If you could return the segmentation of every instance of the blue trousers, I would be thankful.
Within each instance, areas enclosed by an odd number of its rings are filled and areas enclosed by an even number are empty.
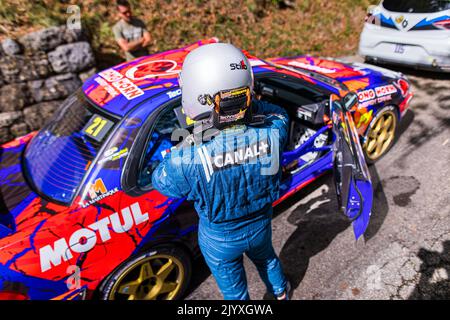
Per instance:
[[[283,273],[280,261],[273,248],[272,243],[271,214],[270,217],[247,223],[237,228],[227,228],[226,224],[221,226],[217,225],[213,227],[200,219],[198,238],[201,251],[209,268],[216,280],[225,300],[249,300],[246,275],[243,263],[243,254],[245,253],[256,266],[260,276],[267,288],[267,291],[275,295],[282,293],[286,288],[286,279]]]

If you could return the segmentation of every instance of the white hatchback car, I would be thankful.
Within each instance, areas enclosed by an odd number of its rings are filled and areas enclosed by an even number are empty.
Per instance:
[[[363,31],[360,38],[359,53],[366,58],[366,61],[384,63],[409,65],[418,68],[428,68],[433,70],[450,72],[450,0],[384,0],[377,6],[370,6]]]

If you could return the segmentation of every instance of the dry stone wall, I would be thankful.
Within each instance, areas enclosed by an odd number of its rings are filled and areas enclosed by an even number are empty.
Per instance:
[[[82,82],[96,71],[94,53],[87,39],[81,31],[69,29],[65,26],[48,28],[27,34],[17,39],[5,39],[0,44],[0,144],[27,133],[41,128],[47,119],[55,112],[61,101],[81,86]]]

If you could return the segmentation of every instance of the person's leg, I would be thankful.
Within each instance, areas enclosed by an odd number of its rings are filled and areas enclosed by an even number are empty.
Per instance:
[[[219,238],[199,226],[198,240],[200,249],[210,270],[214,277],[218,286],[222,293],[225,300],[248,300],[249,296],[247,288],[247,283],[245,271],[243,264],[243,253],[245,250],[243,241],[232,241],[232,239]]]
[[[260,276],[266,286],[268,291],[276,296],[282,294],[287,288],[287,281],[282,269],[281,263],[272,246],[272,230],[271,225],[269,222],[268,224],[256,229],[249,239],[250,248],[246,253],[255,265],[256,266]]]

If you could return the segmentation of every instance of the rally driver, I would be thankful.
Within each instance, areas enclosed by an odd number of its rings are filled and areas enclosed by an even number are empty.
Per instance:
[[[193,201],[200,218],[198,236],[200,249],[225,299],[230,300],[249,299],[243,260],[244,253],[252,260],[267,288],[277,299],[288,299],[289,285],[283,273],[280,261],[273,249],[271,223],[273,202],[278,199],[281,173],[280,166],[280,156],[287,139],[288,121],[287,113],[280,107],[264,102],[252,99],[253,85],[253,71],[243,52],[230,44],[217,43],[199,47],[187,55],[180,76],[180,84],[182,91],[182,106],[187,116],[197,122],[194,132],[200,133],[203,139],[198,139],[192,135],[165,157],[152,176],[153,186],[166,196],[178,198],[185,197]]]

